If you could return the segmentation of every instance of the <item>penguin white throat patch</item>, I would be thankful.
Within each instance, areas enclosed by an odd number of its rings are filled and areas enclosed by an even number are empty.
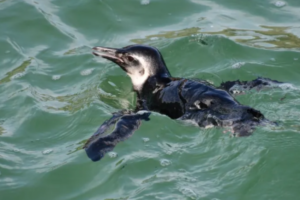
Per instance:
[[[133,56],[133,57],[140,62],[139,67],[135,67],[127,73],[130,77],[132,82],[133,88],[136,92],[137,91],[141,90],[144,84],[151,74],[151,70],[150,72],[151,67],[147,61],[142,57],[138,56]]]
[[[132,82],[133,88],[133,89],[137,91],[142,89],[142,87],[146,81],[149,77],[150,76],[149,69],[144,69],[146,68],[142,69],[133,73],[128,73],[128,74],[130,77]]]

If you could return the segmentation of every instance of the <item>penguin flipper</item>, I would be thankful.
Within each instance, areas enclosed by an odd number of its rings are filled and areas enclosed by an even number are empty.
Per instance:
[[[220,87],[218,88],[225,90],[231,94],[242,94],[244,90],[249,90],[253,89],[260,90],[264,88],[271,87],[277,87],[282,84],[284,83],[282,82],[281,82],[267,78],[264,78],[260,77],[250,81],[242,81],[238,80],[234,81],[228,81],[221,83]]]
[[[88,157],[93,161],[97,161],[104,157],[105,153],[113,150],[113,149],[118,143],[127,139],[132,135],[133,135],[134,131],[138,129],[140,125],[142,120],[148,121],[151,113],[148,111],[130,112],[132,111],[120,111],[113,114],[113,117],[103,123],[98,129],[92,136],[92,137],[88,139],[83,148],[84,148]]]

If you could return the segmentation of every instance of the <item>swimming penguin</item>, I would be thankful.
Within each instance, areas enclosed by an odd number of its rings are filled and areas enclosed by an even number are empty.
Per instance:
[[[233,98],[234,91],[235,86],[242,86],[247,89],[258,88],[274,84],[281,84],[279,82],[264,78],[259,78],[252,81],[231,81],[223,83],[218,88],[204,81],[172,77],[167,67],[161,54],[156,48],[142,45],[131,45],[120,49],[103,47],[94,47],[94,55],[103,57],[115,63],[123,69],[131,79],[133,89],[137,95],[137,103],[135,111],[121,111],[114,113],[112,118],[103,123],[93,136],[87,141],[84,147],[89,158],[94,161],[100,160],[104,156],[106,152],[110,151],[115,147],[117,143],[126,139],[132,135],[139,127],[142,120],[149,120],[149,116],[151,111],[157,112],[168,116],[173,119],[192,121],[199,126],[204,128],[216,126],[225,127],[231,127],[233,132],[237,136],[249,136],[257,125],[271,122],[264,117],[261,112],[248,106],[242,105]],[[110,133],[106,132],[114,127]]]

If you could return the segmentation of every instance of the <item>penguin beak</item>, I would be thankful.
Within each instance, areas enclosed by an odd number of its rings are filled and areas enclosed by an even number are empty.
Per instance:
[[[100,56],[104,58],[114,62],[118,64],[122,63],[124,62],[121,57],[122,55],[119,53],[118,52],[119,49],[114,48],[100,47],[94,47],[93,50],[96,50],[92,53],[96,56]]]

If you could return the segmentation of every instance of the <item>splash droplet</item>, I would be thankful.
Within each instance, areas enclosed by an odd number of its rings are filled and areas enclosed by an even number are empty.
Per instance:
[[[145,142],[145,143],[149,141],[151,139],[147,138],[142,138],[143,142]]]

